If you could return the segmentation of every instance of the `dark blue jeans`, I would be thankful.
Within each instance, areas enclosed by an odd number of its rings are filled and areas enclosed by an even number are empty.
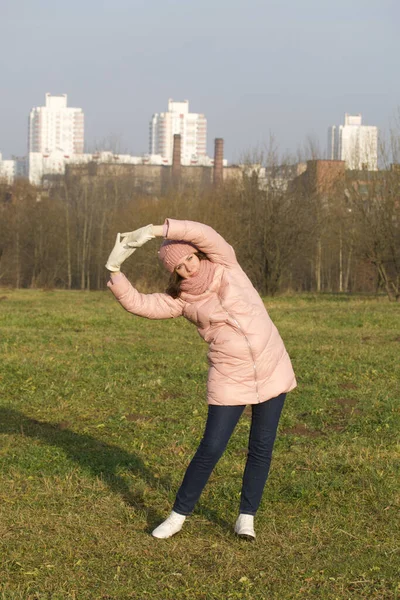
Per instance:
[[[208,414],[204,435],[196,452],[187,470],[180,488],[177,494],[173,510],[181,515],[189,515],[193,510],[215,466],[222,455],[245,407],[244,405],[234,406],[223,406],[209,405]],[[252,418],[249,439],[247,460],[244,472],[240,505],[240,513],[255,515],[259,506],[263,492],[268,476],[277,429],[286,394],[282,394],[274,398],[259,404],[252,405]]]

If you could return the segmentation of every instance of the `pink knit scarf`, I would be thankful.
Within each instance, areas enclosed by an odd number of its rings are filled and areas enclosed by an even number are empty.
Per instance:
[[[200,261],[199,269],[194,275],[189,278],[182,280],[180,287],[181,290],[192,295],[199,295],[205,292],[209,287],[213,279],[215,271],[216,265],[209,260],[205,259]]]

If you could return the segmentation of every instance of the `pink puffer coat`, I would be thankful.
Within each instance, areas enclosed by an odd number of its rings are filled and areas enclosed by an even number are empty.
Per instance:
[[[137,315],[153,319],[174,318],[182,315],[195,324],[201,337],[209,344],[208,403],[216,405],[232,405],[255,404],[272,398],[284,392],[288,392],[297,386],[290,359],[277,329],[270,318],[258,293],[238,263],[233,248],[211,227],[196,222],[167,219],[168,226],[167,239],[191,242],[208,256],[211,261],[217,264],[213,281],[205,293],[195,296],[182,292],[180,298],[174,299],[165,293],[145,294],[139,293],[122,274],[113,277],[108,285],[116,298],[126,310]]]

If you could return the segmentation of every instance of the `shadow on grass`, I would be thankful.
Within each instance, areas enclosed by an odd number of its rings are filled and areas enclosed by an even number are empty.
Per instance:
[[[108,444],[88,435],[74,432],[67,428],[64,423],[51,423],[34,419],[10,408],[0,407],[0,433],[7,434],[18,434],[40,440],[48,445],[61,448],[68,457],[90,472],[93,476],[101,478],[114,493],[120,494],[124,501],[136,510],[144,512],[146,516],[148,533],[166,517],[145,504],[142,492],[130,489],[126,482],[117,472],[121,468],[137,474],[149,485],[155,489],[161,487],[169,492],[171,488],[169,480],[155,477],[136,453],[129,453],[114,445]],[[224,529],[230,529],[228,524],[218,516],[216,512],[201,505],[198,512]]]
[[[67,428],[64,423],[59,424],[39,421],[12,409],[0,407],[0,433],[9,434],[18,434],[40,440],[50,446],[61,448],[68,457],[90,472],[93,476],[101,478],[114,493],[118,493],[128,505],[146,514],[147,524],[150,529],[161,521],[164,516],[145,504],[142,492],[130,489],[127,483],[117,472],[121,468],[137,474],[148,484],[154,488],[162,486],[166,490],[170,489],[169,482],[155,477],[145,465],[140,457],[134,453],[129,453],[117,446],[102,442],[88,435],[74,432]]]

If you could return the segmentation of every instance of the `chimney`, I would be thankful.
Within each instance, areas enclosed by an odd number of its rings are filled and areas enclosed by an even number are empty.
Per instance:
[[[214,161],[213,180],[214,186],[220,186],[223,182],[223,138],[216,138],[215,141],[214,157]]]
[[[181,134],[174,134],[173,139],[173,149],[172,172],[172,178],[173,184],[179,184],[181,171]]]

